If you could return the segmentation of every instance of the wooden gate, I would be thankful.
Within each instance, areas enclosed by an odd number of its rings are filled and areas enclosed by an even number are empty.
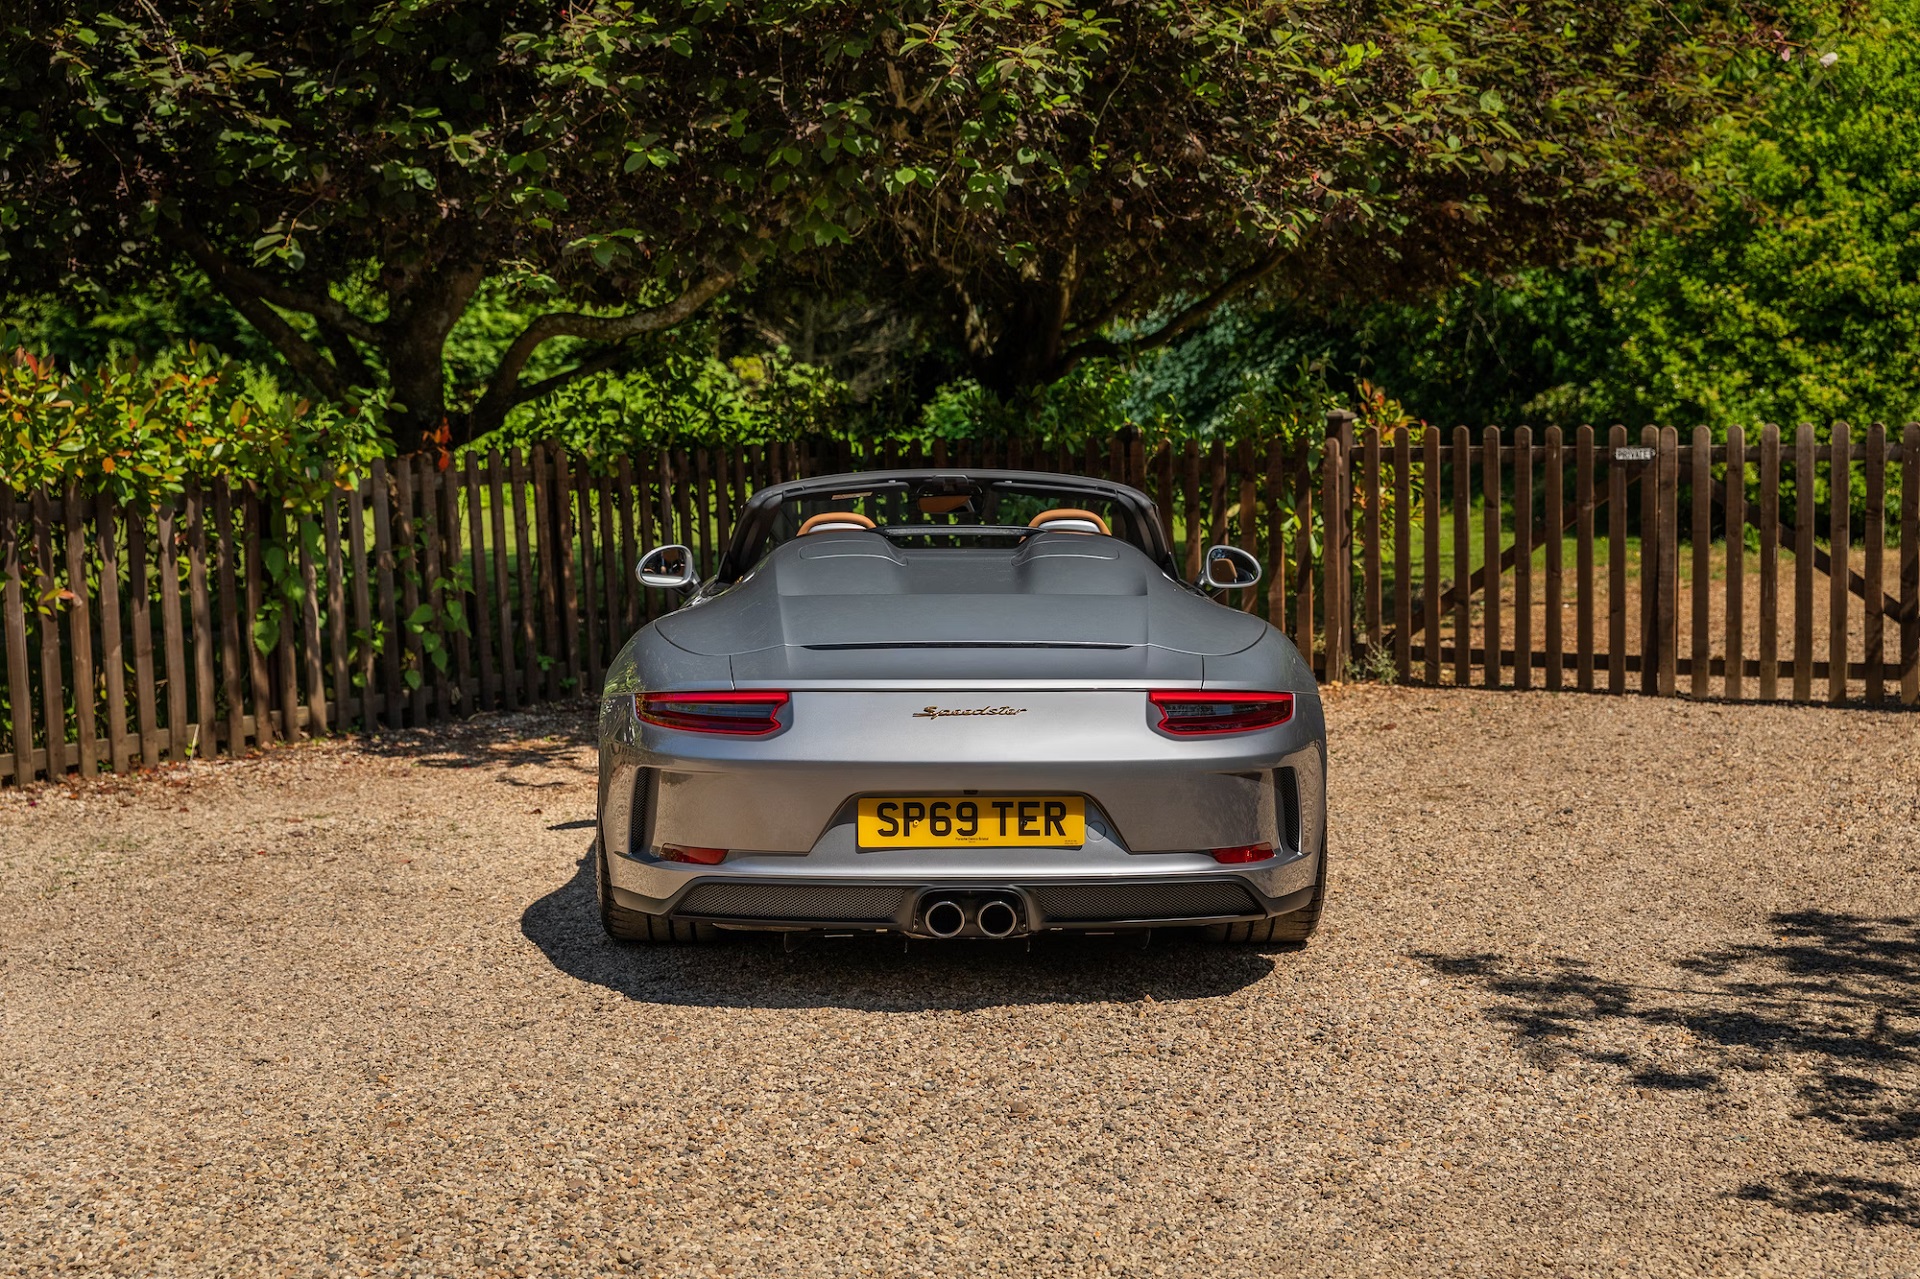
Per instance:
[[[1357,549],[1361,608],[1335,618],[1354,627],[1352,643],[1330,642],[1404,682],[1724,697],[1733,700],[1917,702],[1920,689],[1920,428],[1909,426],[1897,443],[1876,423],[1859,436],[1839,422],[1824,443],[1804,424],[1788,442],[1770,425],[1752,443],[1738,427],[1718,446],[1702,427],[1683,445],[1674,429],[1647,427],[1632,441],[1625,427],[1517,430],[1359,432],[1342,471],[1352,498],[1339,523]]]

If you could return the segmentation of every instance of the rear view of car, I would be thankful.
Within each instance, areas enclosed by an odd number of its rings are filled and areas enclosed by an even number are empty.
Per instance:
[[[1258,618],[1216,603],[1180,577],[1149,499],[1133,489],[1098,481],[1008,472],[887,472],[800,481],[762,491],[750,502],[718,574],[703,584],[672,568],[678,548],[662,548],[641,565],[654,583],[691,589],[687,605],[638,632],[615,664],[602,705],[598,872],[603,921],[616,938],[686,941],[723,929],[891,932],[934,939],[1202,925],[1246,941],[1301,941],[1313,930],[1325,891],[1324,732],[1313,676],[1286,639]],[[1212,575],[1216,586],[1252,581],[1245,564],[1230,559]]]

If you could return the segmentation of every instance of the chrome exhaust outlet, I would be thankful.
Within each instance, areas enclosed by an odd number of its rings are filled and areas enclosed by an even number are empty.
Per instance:
[[[1018,927],[1019,917],[1013,906],[1004,900],[990,900],[979,908],[976,918],[977,925],[981,933],[989,938],[1000,939],[1010,936]]]
[[[926,931],[935,938],[945,939],[955,937],[964,929],[966,920],[965,913],[960,905],[952,900],[943,898],[929,904],[924,913],[923,920]]]

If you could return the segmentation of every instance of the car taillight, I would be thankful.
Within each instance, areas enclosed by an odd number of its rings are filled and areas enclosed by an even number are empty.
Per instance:
[[[1271,845],[1266,843],[1211,849],[1211,856],[1218,862],[1225,864],[1234,864],[1254,862],[1270,859],[1275,855]]]
[[[1159,690],[1148,693],[1149,700],[1161,713],[1158,730],[1179,737],[1239,733],[1273,727],[1287,722],[1293,714],[1294,696],[1291,692],[1240,692],[1197,690]]]
[[[777,714],[790,701],[788,692],[765,690],[723,690],[706,692],[670,693],[641,693],[635,695],[635,713],[646,722],[689,731],[720,734],[757,736],[770,734],[781,728]]]
[[[718,864],[724,860],[729,850],[722,848],[683,846],[672,844],[662,844],[659,853],[662,860],[707,865]]]

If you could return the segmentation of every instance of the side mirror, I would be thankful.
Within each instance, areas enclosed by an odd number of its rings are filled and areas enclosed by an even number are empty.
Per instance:
[[[636,575],[640,583],[645,587],[686,591],[697,585],[699,580],[692,550],[684,545],[673,544],[654,548],[643,555],[636,568]]]
[[[1216,589],[1246,589],[1258,583],[1262,575],[1262,566],[1254,555],[1238,547],[1218,545],[1208,548],[1203,576],[1203,585]]]

